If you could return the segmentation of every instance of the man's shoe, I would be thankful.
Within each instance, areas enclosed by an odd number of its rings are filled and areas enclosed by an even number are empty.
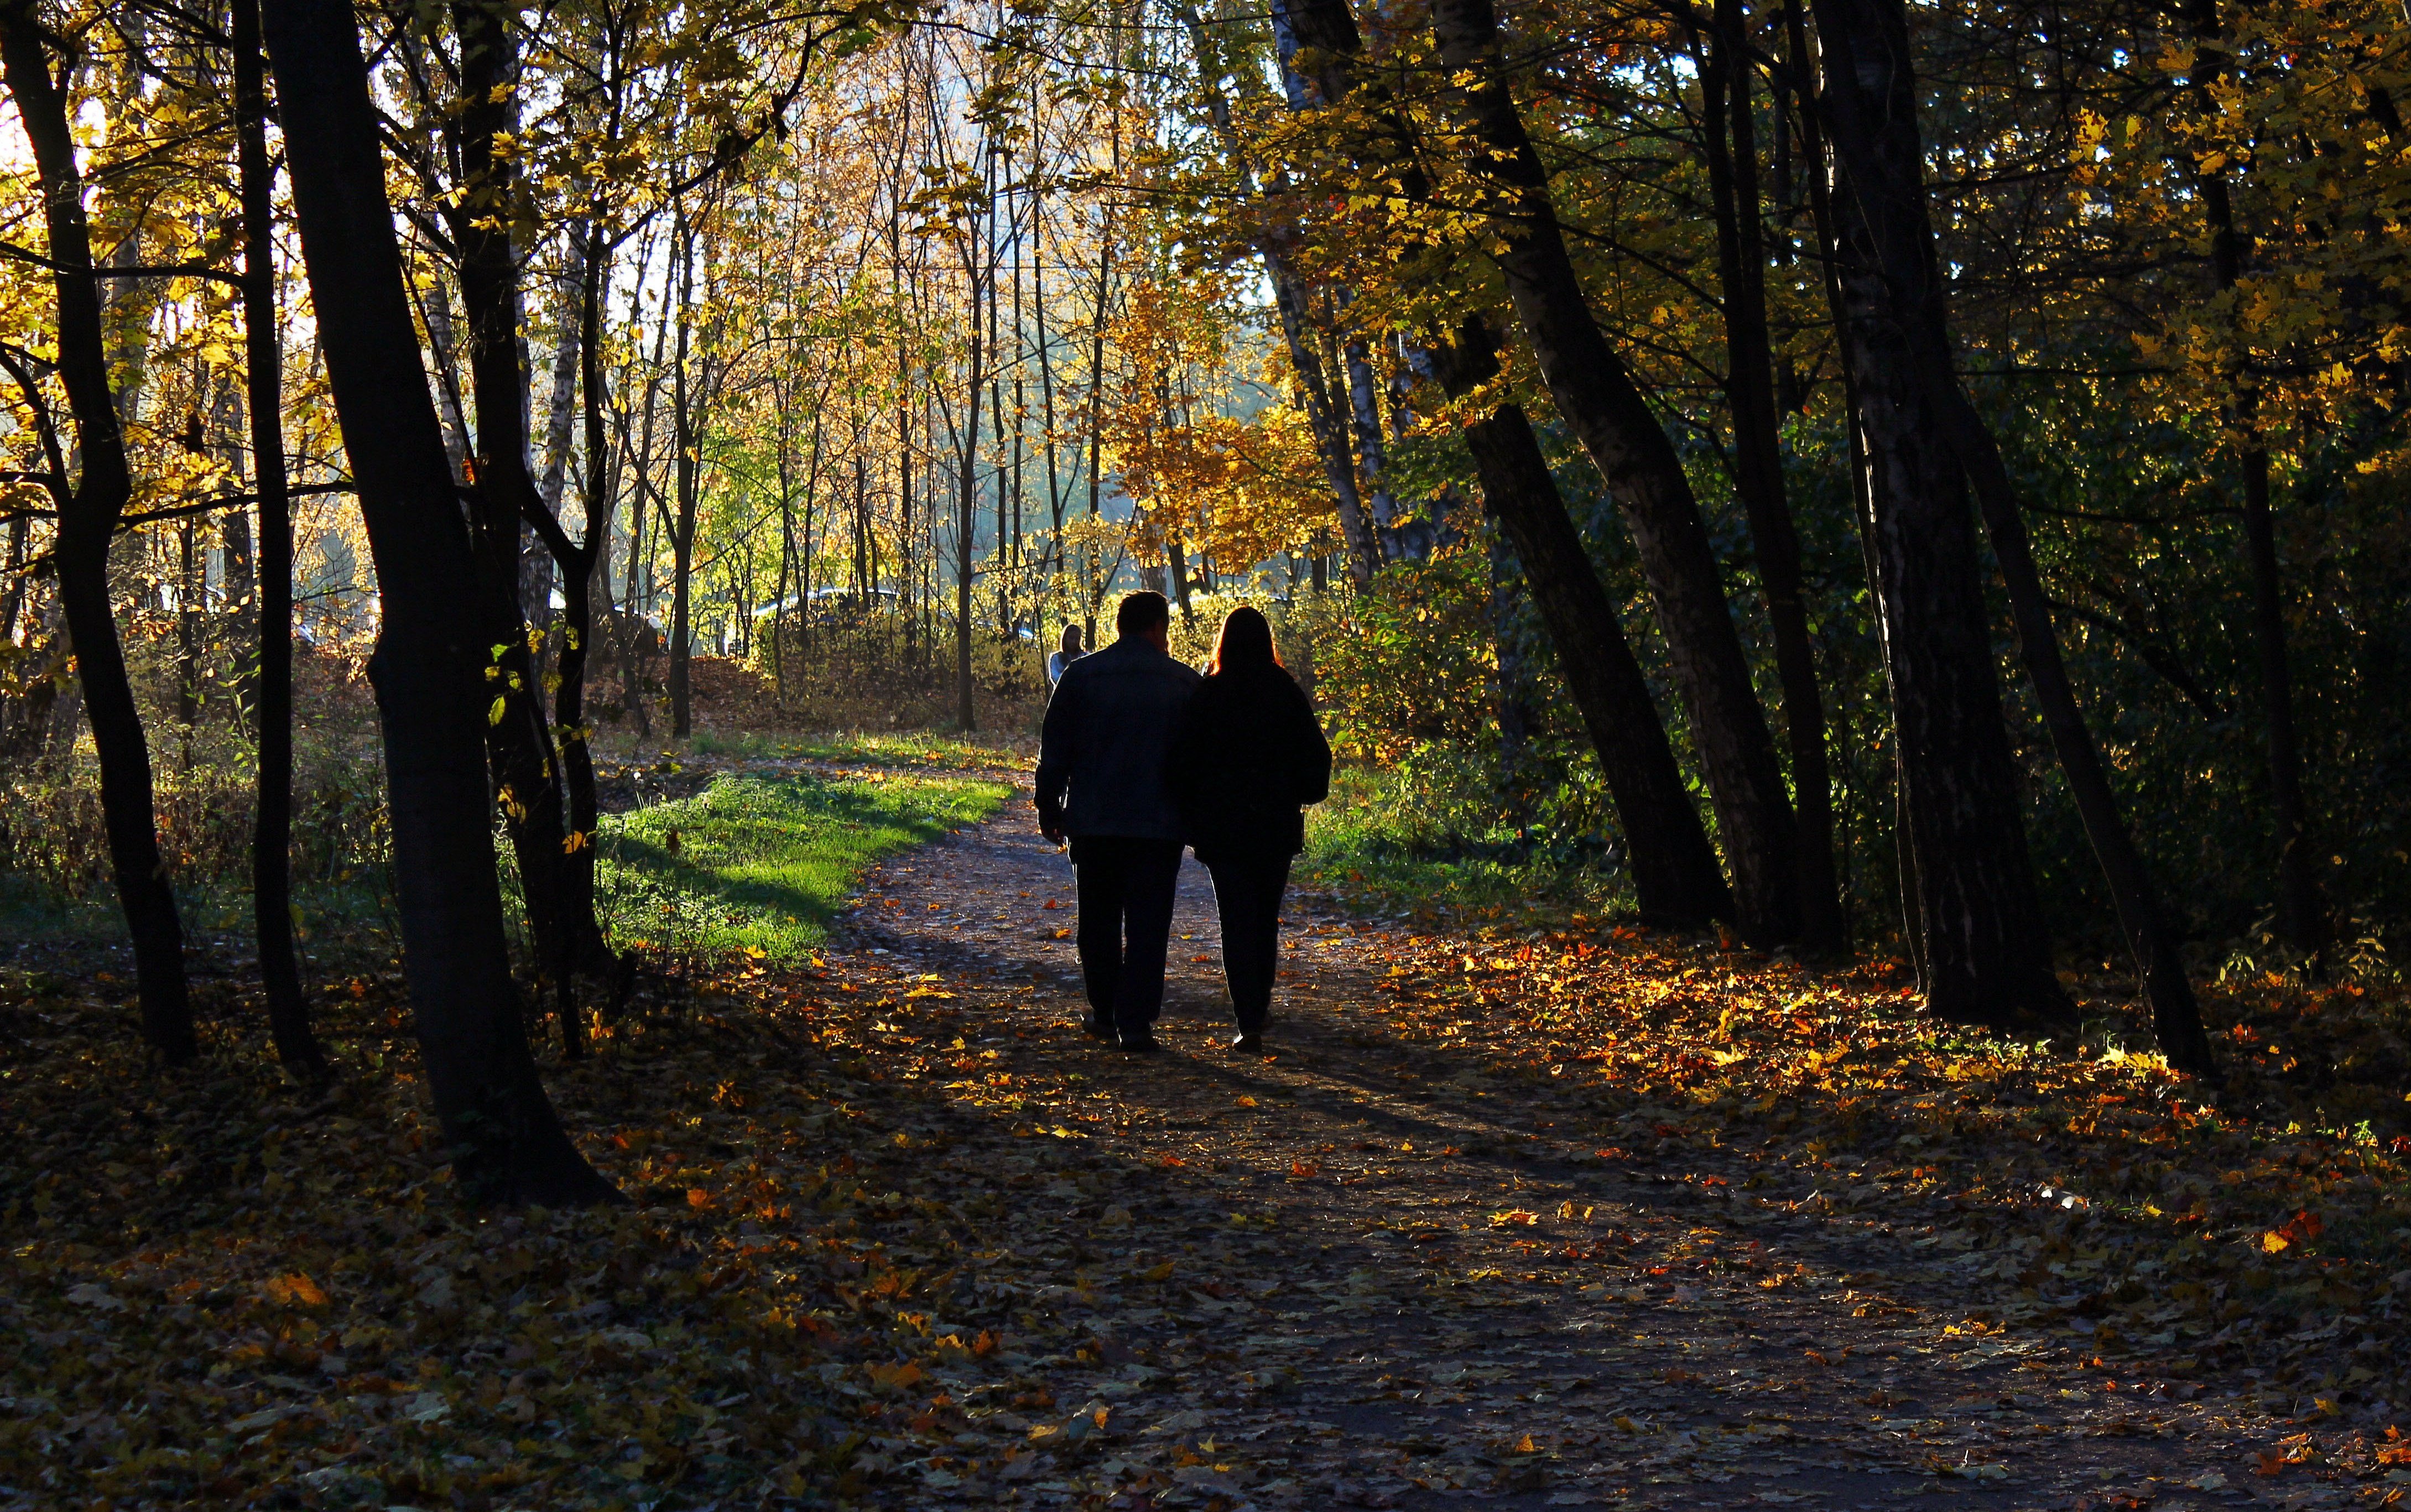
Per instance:
[[[1118,1033],[1111,1021],[1091,1016],[1085,1025],[1087,1034],[1092,1038],[1110,1042],[1117,1039]]]
[[[1229,1047],[1234,1053],[1241,1054],[1261,1054],[1263,1048],[1261,1035],[1257,1032],[1242,1031],[1231,1041]]]
[[[1159,1052],[1162,1047],[1150,1032],[1143,1032],[1135,1036],[1122,1036],[1118,1041],[1118,1048],[1127,1053],[1137,1054],[1151,1054]]]

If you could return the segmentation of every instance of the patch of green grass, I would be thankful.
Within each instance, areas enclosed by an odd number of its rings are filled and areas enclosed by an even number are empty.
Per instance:
[[[798,959],[826,939],[827,923],[862,872],[875,861],[986,818],[1009,793],[1002,785],[964,778],[880,774],[839,779],[798,774],[721,776],[700,794],[605,819],[600,843],[597,904],[606,927],[622,946],[642,942],[679,950],[756,953],[774,962]]]
[[[1029,767],[1035,760],[1037,745],[1035,738],[1005,732],[981,732],[972,736],[923,731],[908,732],[840,731],[797,734],[754,732],[727,733],[703,730],[682,744],[687,755],[731,761],[808,760],[955,770]],[[654,749],[667,759],[679,750],[679,743],[630,742],[623,746],[597,743],[614,760],[644,763]]]
[[[1561,925],[1575,913],[1596,919],[1631,910],[1629,881],[1591,833],[1562,838],[1528,824],[1520,833],[1501,819],[1491,797],[1438,763],[1389,768],[1343,767],[1335,772],[1330,799],[1307,811],[1307,848],[1296,867],[1299,880],[1324,886],[1356,908],[1428,917],[1440,911],[1510,925]]]
[[[779,740],[774,754],[791,758],[960,770],[1026,767],[1035,760],[1035,741],[991,734],[972,737],[927,733],[884,734],[865,732],[840,732]]]

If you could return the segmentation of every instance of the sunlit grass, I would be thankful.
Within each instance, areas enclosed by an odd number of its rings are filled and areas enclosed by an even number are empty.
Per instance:
[[[874,771],[834,779],[813,774],[723,775],[698,795],[605,818],[600,842],[597,909],[617,943],[709,952],[741,952],[776,962],[798,959],[826,939],[827,923],[864,869],[885,855],[935,839],[990,814],[1009,791],[994,782]]]
[[[802,734],[701,731],[683,742],[597,741],[597,750],[606,762],[647,762],[658,756],[674,759],[682,756],[727,761],[821,761],[967,770],[1026,767],[1035,761],[1036,740],[1029,735],[986,730],[970,735],[940,732],[836,731]]]

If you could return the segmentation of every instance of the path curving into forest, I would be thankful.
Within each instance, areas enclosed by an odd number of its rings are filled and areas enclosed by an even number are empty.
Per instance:
[[[1001,1198],[992,1253],[1053,1266],[1061,1286],[967,1291],[957,1308],[992,1321],[1025,1390],[965,1438],[968,1454],[1030,1438],[962,1475],[873,1454],[869,1468],[905,1482],[891,1505],[944,1498],[1042,1505],[1877,1507],[1920,1493],[2001,1509],[2346,1505],[2352,1488],[2299,1476],[2260,1480],[2248,1468],[2300,1429],[2226,1388],[2099,1362],[2088,1330],[1967,1323],[2002,1294],[1973,1271],[1940,1199],[1924,1213],[1807,1188],[1780,1168],[1676,1147],[1631,1150],[1585,1093],[1470,1051],[1399,1041],[1368,1011],[1404,932],[1293,899],[1267,1058],[1232,1057],[1209,882],[1193,860],[1182,871],[1161,1056],[1129,1057],[1082,1036],[1070,865],[1034,833],[1025,790],[991,821],[873,870],[832,946],[830,970],[896,995],[882,1029],[913,1045],[928,1010],[963,1056],[942,1141],[963,1199]]]

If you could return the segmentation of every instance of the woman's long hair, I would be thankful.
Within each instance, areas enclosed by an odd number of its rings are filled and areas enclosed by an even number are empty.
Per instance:
[[[1244,604],[1229,612],[1218,634],[1211,670],[1214,675],[1252,672],[1280,666],[1267,618],[1260,610]]]

